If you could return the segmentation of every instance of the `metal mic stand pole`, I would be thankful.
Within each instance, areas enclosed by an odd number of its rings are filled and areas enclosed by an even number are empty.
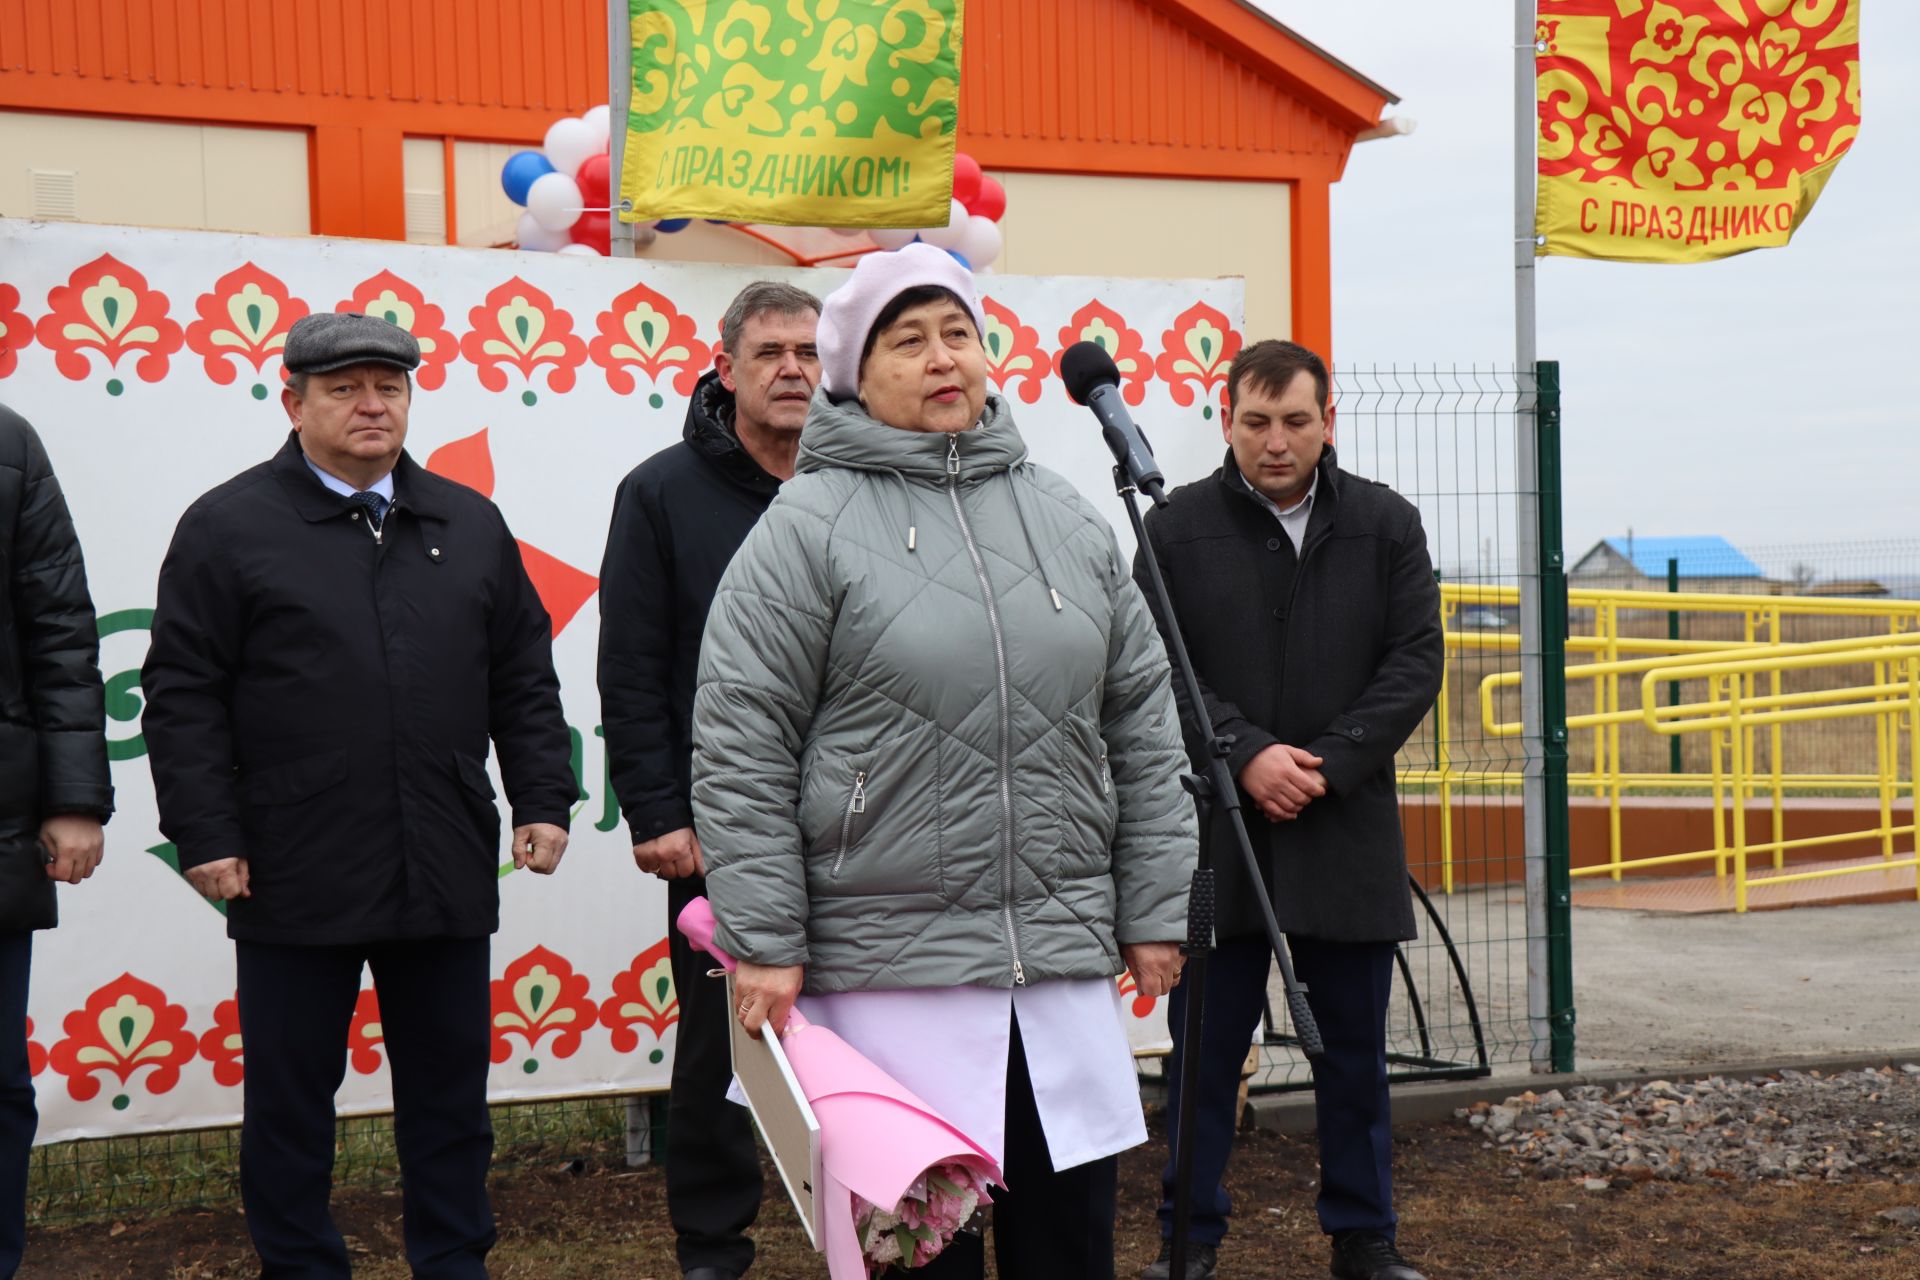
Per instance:
[[[1215,883],[1206,831],[1214,805],[1227,812],[1270,945],[1281,971],[1288,1011],[1303,1050],[1311,1058],[1323,1053],[1323,1044],[1307,1000],[1307,989],[1298,981],[1244,822],[1238,788],[1227,763],[1233,740],[1215,734],[1135,498],[1138,491],[1124,464],[1114,466],[1116,490],[1128,515],[1145,563],[1160,617],[1165,619],[1171,655],[1197,727],[1202,729],[1208,755],[1205,775],[1185,775],[1181,782],[1195,798],[1201,833],[1197,865],[1191,885],[1184,980],[1187,985],[1183,1036],[1178,1063],[1181,1088],[1174,1144],[1174,1218],[1170,1249],[1169,1280],[1185,1280],[1191,1221],[1194,1144],[1195,1071],[1201,1048],[1208,958],[1213,946]]]

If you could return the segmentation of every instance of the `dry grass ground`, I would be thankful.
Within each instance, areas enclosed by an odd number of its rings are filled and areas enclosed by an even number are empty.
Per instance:
[[[1909,1280],[1920,1277],[1920,1233],[1875,1216],[1883,1208],[1920,1204],[1920,1187],[1887,1183],[1664,1186],[1590,1192],[1573,1183],[1508,1176],[1508,1165],[1464,1126],[1409,1127],[1396,1134],[1403,1245],[1435,1280]],[[676,1275],[659,1170],[547,1168],[509,1174],[495,1184],[502,1239],[490,1262],[496,1280],[669,1280]],[[208,1280],[254,1275],[240,1215],[228,1208],[185,1212],[147,1222],[75,1226],[34,1233],[23,1278],[125,1277]],[[1219,1267],[1222,1280],[1325,1277],[1325,1247],[1312,1213],[1314,1154],[1311,1140],[1259,1133],[1247,1135],[1229,1178],[1239,1216]],[[355,1249],[358,1275],[371,1280],[403,1278],[398,1194],[356,1191],[337,1197],[336,1212]],[[1159,1147],[1148,1146],[1123,1157],[1119,1276],[1132,1277],[1154,1252]],[[757,1232],[762,1253],[752,1275],[768,1280],[825,1276],[784,1202],[770,1199]]]

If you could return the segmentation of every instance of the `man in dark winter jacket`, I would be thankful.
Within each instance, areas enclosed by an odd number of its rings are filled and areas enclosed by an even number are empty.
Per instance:
[[[0,964],[0,1277],[12,1277],[21,1262],[29,1156],[37,1121],[28,1057],[26,1030],[32,931],[56,925],[55,880],[75,884],[91,875],[103,856],[102,824],[112,815],[112,802],[96,624],[79,543],[61,490],[39,437],[21,417],[0,406],[0,572],[7,588],[0,595]]]
[[[1290,342],[1264,341],[1243,349],[1229,371],[1228,457],[1214,476],[1178,489],[1147,525],[1172,601],[1174,618],[1187,642],[1215,731],[1233,737],[1229,765],[1239,781],[1249,833],[1327,1049],[1313,1064],[1321,1168],[1319,1223],[1333,1241],[1332,1274],[1340,1280],[1421,1280],[1396,1249],[1384,1032],[1395,944],[1415,936],[1394,780],[1394,758],[1439,694],[1443,657],[1438,593],[1417,509],[1387,488],[1336,468],[1327,370],[1319,356]],[[1169,1079],[1169,1115],[1176,1114],[1180,1089],[1196,1087],[1194,1198],[1188,1280],[1210,1277],[1231,1206],[1221,1183],[1231,1146],[1239,1069],[1264,1010],[1271,955],[1226,815],[1217,812],[1205,837],[1219,878],[1219,946],[1209,964],[1197,1080]],[[1188,746],[1199,768],[1205,757],[1199,722],[1176,681]],[[1181,987],[1169,1007],[1177,1064],[1187,988]],[[1172,1162],[1164,1173],[1163,1236],[1172,1234]],[[1169,1274],[1165,1250],[1143,1275],[1158,1280]]]
[[[691,717],[702,632],[719,580],[741,543],[794,469],[799,436],[820,370],[814,342],[820,301],[792,285],[762,281],[748,286],[728,307],[714,369],[700,380],[689,404],[682,441],[635,467],[618,488],[602,573],[599,681],[613,784],[630,827],[638,869],[668,880],[671,959],[681,1012],[669,1104],[668,1207],[677,1234],[679,1265],[692,1280],[730,1280],[745,1273],[755,1252],[745,1231],[754,1221],[762,1192],[759,1160],[746,1112],[724,1099],[731,1073],[725,991],[670,923],[688,901],[704,893],[704,866],[691,812]]]
[[[349,1254],[328,1210],[334,1147],[333,1095],[341,1082],[363,964],[371,966],[391,1065],[409,1261],[415,1277],[478,1280],[496,1234],[484,1184],[493,1141],[488,1114],[490,934],[497,928],[500,819],[485,764],[491,737],[513,813],[512,866],[547,874],[560,862],[577,787],[552,659],[552,628],[499,511],[479,494],[422,470],[403,450],[419,348],[410,334],[380,318],[323,312],[297,322],[286,340],[284,405],[294,429],[279,454],[202,496],[181,519],[163,564],[143,689],[149,701],[143,719],[163,829],[195,889],[225,906],[236,949],[239,1019],[247,1050],[240,1182],[250,1232],[268,1275],[347,1277]]]

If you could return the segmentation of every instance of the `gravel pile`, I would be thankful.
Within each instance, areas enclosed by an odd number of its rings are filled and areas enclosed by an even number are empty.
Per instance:
[[[1712,1078],[1683,1084],[1662,1080],[1616,1090],[1596,1085],[1519,1095],[1498,1104],[1481,1103],[1455,1113],[1486,1137],[1486,1146],[1501,1149],[1522,1163],[1509,1170],[1515,1177],[1529,1170],[1543,1178],[1578,1178],[1594,1191],[1655,1180],[1670,1181],[1794,1179],[1804,1181],[1867,1178],[1920,1181],[1920,1065],[1831,1073],[1789,1071],[1750,1080]]]

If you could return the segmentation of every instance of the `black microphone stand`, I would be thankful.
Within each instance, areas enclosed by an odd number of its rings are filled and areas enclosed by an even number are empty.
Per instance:
[[[1183,1039],[1178,1064],[1181,1087],[1174,1146],[1174,1218],[1170,1249],[1169,1280],[1185,1280],[1191,1223],[1194,1143],[1195,1072],[1201,1048],[1208,957],[1213,947],[1215,884],[1207,834],[1210,815],[1216,806],[1227,813],[1282,978],[1288,1011],[1303,1051],[1311,1058],[1323,1053],[1323,1044],[1307,1000],[1307,990],[1297,978],[1246,828],[1238,788],[1227,763],[1233,740],[1215,733],[1136,500],[1138,489],[1126,465],[1114,466],[1116,491],[1126,509],[1145,564],[1176,669],[1207,750],[1206,773],[1183,775],[1181,784],[1194,796],[1201,834],[1197,865],[1191,884],[1183,981],[1187,984]],[[1156,490],[1151,496],[1158,502],[1166,501]]]

